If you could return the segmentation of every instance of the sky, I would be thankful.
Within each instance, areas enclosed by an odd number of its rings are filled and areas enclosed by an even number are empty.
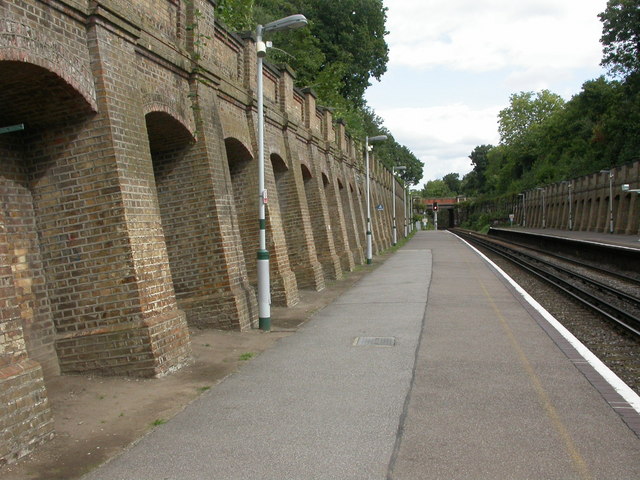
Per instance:
[[[568,100],[581,91],[582,84],[605,73],[599,65],[602,57],[601,35],[603,26],[597,15],[605,10],[607,0],[383,0],[387,10],[389,57],[387,69],[380,82],[373,80],[365,95],[368,105],[373,108],[397,142],[409,148],[425,165],[423,178],[417,188],[449,173],[459,173],[461,178],[473,168],[468,157],[476,146],[487,144],[498,145],[498,112],[509,105],[509,96],[515,93],[547,89]]]

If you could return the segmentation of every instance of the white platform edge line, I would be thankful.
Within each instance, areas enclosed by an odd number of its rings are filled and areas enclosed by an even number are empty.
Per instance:
[[[578,352],[614,389],[617,393],[621,395],[634,410],[640,414],[640,396],[637,394],[581,342],[570,332],[515,281],[498,266],[482,253],[463,239],[455,236],[468,246],[502,275],[528,303],[542,315]]]

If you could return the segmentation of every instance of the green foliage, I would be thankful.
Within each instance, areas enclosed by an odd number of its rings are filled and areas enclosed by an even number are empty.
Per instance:
[[[485,173],[488,165],[488,152],[495,148],[491,145],[482,145],[474,148],[469,157],[473,166],[473,170],[471,172],[464,176],[461,182],[461,193],[471,196],[476,195],[485,191],[486,185]]]
[[[608,0],[606,10],[598,15],[603,24],[603,33],[601,40],[603,47],[603,57],[601,65],[608,68],[612,75],[624,78],[634,73],[640,72],[640,2],[636,0]]]
[[[296,85],[302,88],[311,87],[318,97],[318,104],[332,108],[334,119],[344,121],[351,137],[363,140],[365,136],[387,135],[390,139],[375,146],[374,156],[390,169],[395,165],[404,165],[408,168],[400,175],[407,183],[416,184],[422,179],[423,165],[407,147],[397,143],[380,118],[366,105],[364,94],[372,78],[379,80],[386,70],[388,59],[388,46],[385,39],[386,8],[381,0],[244,0],[219,0],[217,10],[219,17],[232,31],[253,30],[257,24],[263,24],[296,13],[304,14],[309,22],[306,28],[290,31],[276,32],[268,36],[275,46],[267,50],[267,60],[275,64],[289,64],[296,73]]]
[[[454,195],[458,195],[461,191],[462,181],[461,183],[460,177],[458,173],[449,173],[443,177],[443,181],[446,185],[451,193]]]
[[[217,4],[216,13],[221,20],[231,29],[237,31],[248,31],[254,29],[255,25],[253,18],[254,0],[218,0]]]
[[[474,169],[462,178],[461,191],[469,196],[484,196],[491,201],[502,195],[512,195],[531,188],[588,174],[627,163],[640,157],[640,0],[609,0],[606,10],[599,16],[603,23],[603,56],[602,65],[608,67],[611,74],[620,80],[608,80],[602,77],[585,82],[580,92],[565,103],[559,96],[546,90],[539,92],[521,92],[510,96],[510,105],[499,113],[499,129],[501,140],[498,146],[484,145],[476,147],[469,157]],[[476,229],[488,219],[481,218],[484,206],[473,205],[477,215],[469,221]]]
[[[436,179],[438,180],[431,180],[426,183],[420,194],[424,198],[436,198],[451,197],[455,196],[455,192],[452,191],[444,180]]]
[[[499,130],[502,144],[507,144],[526,143],[534,129],[541,124],[555,112],[564,105],[564,101],[560,96],[547,90],[543,90],[535,94],[532,92],[522,92],[510,95],[510,106],[500,111],[498,116]]]
[[[363,138],[367,136],[387,135],[388,139],[384,142],[376,143],[373,149],[373,156],[390,170],[393,166],[400,165],[407,167],[404,171],[398,172],[398,176],[404,180],[408,185],[416,185],[422,179],[424,163],[419,160],[407,147],[399,144],[388,129],[384,126],[381,118],[375,114],[373,110],[365,106],[361,108],[363,124],[362,125],[363,130],[355,134],[356,137]]]

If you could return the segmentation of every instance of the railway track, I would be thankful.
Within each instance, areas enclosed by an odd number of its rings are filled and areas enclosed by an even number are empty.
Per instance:
[[[478,233],[455,229],[451,232],[471,243],[488,250],[508,260],[524,270],[551,285],[635,336],[640,338],[640,283],[637,279],[588,264],[556,255],[550,252],[509,243],[503,240],[496,240]]]

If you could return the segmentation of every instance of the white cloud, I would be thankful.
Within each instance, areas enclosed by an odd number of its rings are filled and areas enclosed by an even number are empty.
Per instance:
[[[486,71],[500,69],[509,66],[525,69],[534,68],[577,68],[599,62],[601,54],[599,39],[602,25],[595,14],[606,7],[606,0],[484,0],[394,0],[388,12],[388,29],[390,33],[387,39],[390,46],[390,66],[394,64],[426,69],[440,67],[463,71]]]
[[[606,10],[606,0],[385,0],[390,58],[387,75],[367,92],[368,101],[400,144],[407,146],[425,165],[422,183],[456,171],[462,175],[472,169],[468,156],[477,145],[498,143],[497,118],[498,111],[508,105],[510,94],[522,91],[538,91],[546,88],[568,99],[578,92],[583,82],[603,73],[598,66],[602,55],[600,41],[602,25],[596,14]]]
[[[385,124],[400,141],[410,141],[415,145],[437,142],[450,143],[476,141],[487,139],[494,140],[497,114],[501,107],[493,107],[476,110],[462,104],[429,107],[389,108],[376,112],[384,118]]]
[[[429,107],[395,108],[388,108],[376,111],[384,120],[385,126],[391,131],[398,142],[405,145],[409,145],[412,151],[425,165],[423,182],[440,177],[452,172],[467,173],[471,168],[468,156],[477,145],[491,143],[496,144],[498,140],[496,124],[498,111],[503,107],[498,106],[475,110],[463,104],[458,104]]]

